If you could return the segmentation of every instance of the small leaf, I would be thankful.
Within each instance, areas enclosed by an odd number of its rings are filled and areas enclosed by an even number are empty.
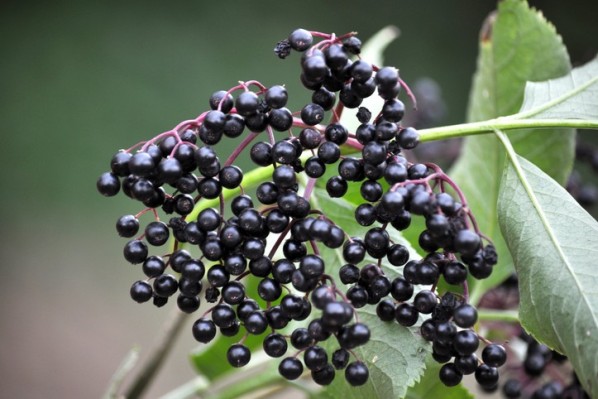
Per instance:
[[[598,57],[582,66],[574,69],[568,74],[562,77],[542,82],[528,82],[525,89],[524,101],[520,113],[513,117],[520,118],[553,119],[577,119],[594,120],[598,119]]]
[[[424,374],[421,380],[414,386],[409,389],[404,399],[428,399],[432,398],[453,399],[472,399],[475,397],[461,384],[454,387],[446,387],[439,379],[438,374],[442,365],[430,358],[426,361],[427,366]]]
[[[371,328],[371,339],[367,344],[354,350],[361,360],[365,361],[370,371],[370,378],[364,386],[352,387],[346,382],[343,372],[339,372],[331,385],[323,390],[319,397],[326,398],[362,398],[366,397],[391,398],[399,398],[404,396],[408,388],[417,382],[424,370],[426,357],[431,349],[429,343],[422,339],[416,326],[409,328],[402,327],[395,322],[382,322],[376,315],[375,306],[367,305],[357,311],[361,321]],[[353,215],[355,206],[342,199],[331,200],[324,190],[316,189],[312,197],[314,204],[349,235],[363,237],[368,228],[356,224]],[[337,277],[339,269],[344,263],[340,250],[323,250],[322,255],[326,261],[327,273]],[[420,258],[401,235],[390,227],[389,233],[393,242],[407,246],[414,259]],[[390,279],[399,275],[397,268],[383,264],[383,269]],[[332,337],[326,343],[329,352],[338,348],[336,340]]]
[[[598,223],[584,210],[575,201],[563,188],[538,168],[521,157],[510,156],[505,168],[499,200],[499,222],[516,267],[519,278],[520,300],[519,314],[523,326],[535,337],[552,348],[568,356],[583,386],[592,397],[598,397],[598,278],[596,263],[598,256]]]
[[[499,3],[498,12],[490,16],[483,30],[477,68],[470,97],[468,116],[468,121],[481,121],[517,113],[522,103],[525,84],[529,80],[539,81],[561,76],[570,70],[569,58],[561,39],[551,24],[539,13],[520,0],[506,0]],[[492,276],[485,280],[471,281],[472,298],[475,303],[484,292],[500,283],[513,272],[512,263],[498,225],[496,203],[505,153],[495,136],[486,135],[465,138],[460,159],[449,173],[464,191],[482,232],[493,240],[499,255],[499,263],[494,269]],[[571,170],[574,153],[574,132],[570,129],[547,129],[542,131],[534,130],[514,132],[510,137],[518,152],[539,166],[560,183],[565,182]]]

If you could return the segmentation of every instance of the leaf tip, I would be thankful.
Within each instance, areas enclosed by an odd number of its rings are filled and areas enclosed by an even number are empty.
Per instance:
[[[491,42],[492,38],[492,33],[494,25],[496,21],[497,16],[497,12],[493,11],[487,16],[482,25],[480,33],[480,43],[485,44]]]

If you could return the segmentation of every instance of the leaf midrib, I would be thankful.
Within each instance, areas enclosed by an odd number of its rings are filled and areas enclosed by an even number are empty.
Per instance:
[[[579,293],[583,292],[582,285],[572,269],[571,264],[561,247],[558,240],[553,231],[550,224],[529,183],[522,168],[517,159],[517,155],[509,140],[503,132],[496,132],[496,134],[504,145],[509,159],[523,187],[539,217],[552,243],[561,259],[566,266],[566,271],[572,278]],[[588,310],[592,308],[585,295],[580,295]],[[595,326],[598,328],[598,321],[594,312],[590,311]],[[558,339],[563,343],[559,335],[557,334]]]

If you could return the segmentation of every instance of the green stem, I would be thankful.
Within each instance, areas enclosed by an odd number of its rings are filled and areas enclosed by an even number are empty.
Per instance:
[[[517,311],[513,310],[500,310],[478,309],[478,321],[499,321],[513,323],[519,323],[519,316]]]
[[[139,347],[134,347],[129,351],[116,371],[110,381],[109,386],[106,392],[103,397],[105,399],[114,399],[119,398],[118,392],[121,386],[123,381],[136,364],[139,358]]]
[[[187,399],[193,397],[204,399],[235,399],[251,393],[253,397],[262,397],[282,390],[289,387],[293,387],[304,392],[309,396],[315,392],[300,381],[286,381],[279,375],[276,364],[273,360],[262,351],[256,351],[248,367],[241,370],[232,370],[224,375],[206,385],[204,376],[201,380],[193,379],[165,395],[162,399]],[[255,396],[257,391],[261,391],[261,395]]]
[[[176,342],[188,315],[182,312],[175,306],[163,328],[163,334],[158,343],[154,346],[142,368],[125,392],[126,399],[135,399],[141,397],[150,384],[162,365]]]
[[[186,383],[180,386],[168,393],[161,397],[161,399],[182,399],[197,398],[198,394],[207,390],[210,386],[210,382],[204,375],[199,375]]]
[[[598,120],[557,119],[518,119],[516,115],[506,117],[502,117],[480,122],[467,123],[455,125],[419,130],[420,141],[424,142],[429,141],[441,140],[465,136],[491,133],[497,130],[508,131],[506,130],[527,129],[558,128],[573,128],[598,129]]]

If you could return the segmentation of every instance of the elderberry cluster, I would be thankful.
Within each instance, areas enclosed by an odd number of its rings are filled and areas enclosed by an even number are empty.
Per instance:
[[[353,32],[342,36],[298,29],[276,45],[275,52],[281,59],[301,51],[301,83],[312,93],[311,100],[295,113],[287,109],[288,93],[283,85],[266,86],[256,81],[242,82],[229,90],[216,91],[208,100],[209,110],[127,150],[121,150],[112,158],[110,171],[101,175],[96,184],[100,193],[110,197],[122,192],[145,207],[141,212],[120,217],[115,225],[119,235],[130,239],[122,252],[129,263],[140,264],[145,278],[133,283],[130,293],[133,300],[163,306],[173,295],[180,310],[191,314],[203,307],[192,327],[193,337],[203,344],[211,341],[218,335],[242,337],[227,350],[226,358],[233,367],[242,367],[251,360],[251,349],[244,343],[248,335],[261,335],[265,354],[280,359],[279,373],[288,380],[298,379],[307,367],[315,383],[327,386],[342,369],[349,384],[356,386],[366,383],[370,374],[365,360],[358,357],[354,349],[369,343],[371,328],[360,321],[356,309],[372,305],[381,321],[398,323],[397,328],[412,327],[425,318],[419,330],[424,339],[431,342],[435,359],[444,364],[439,377],[448,387],[458,384],[464,374],[474,373],[481,386],[497,385],[498,367],[505,363],[506,353],[501,345],[488,344],[478,360],[476,353],[481,339],[473,329],[478,317],[475,309],[468,303],[467,278],[488,278],[498,258],[493,246],[481,235],[459,187],[436,165],[409,162],[403,151],[412,149],[420,143],[416,129],[400,125],[406,108],[398,96],[404,90],[413,97],[395,67],[379,67],[359,58],[361,43]],[[351,190],[358,191],[362,203],[355,208],[354,222],[367,230],[363,236],[350,236],[328,216],[309,202],[316,185],[323,186],[331,198],[342,198]],[[407,230],[414,216],[424,217],[426,229],[419,234],[419,245],[426,254],[422,259],[413,259],[407,247],[392,239],[394,231]],[[244,172],[233,163],[246,151],[257,168],[271,168],[271,174],[256,185],[254,197],[244,190]],[[339,249],[346,263],[332,276],[321,252]],[[223,161],[213,147],[224,138],[237,139],[237,147]],[[358,128],[353,133],[340,121],[344,108],[357,108]],[[361,105],[364,98],[379,95],[383,105],[373,113]],[[441,296],[435,292],[441,279],[456,289]],[[394,268],[403,274],[391,280],[383,269]],[[145,213],[154,215],[141,231],[140,219]],[[341,156],[341,146],[353,148],[355,156]],[[287,332],[290,321],[305,322]],[[168,222],[162,221],[158,212],[168,215]],[[169,243],[169,250],[157,249]],[[337,277],[346,288],[336,285]],[[323,345],[332,337],[334,343]]]

